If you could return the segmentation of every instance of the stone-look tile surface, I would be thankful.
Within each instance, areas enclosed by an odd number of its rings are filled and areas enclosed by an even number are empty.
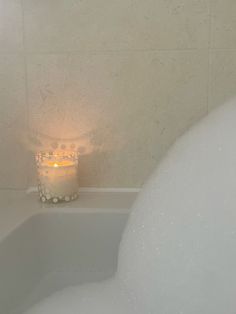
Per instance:
[[[31,55],[28,64],[30,119],[31,128],[53,137],[75,137],[83,135],[81,144],[89,153],[80,158],[80,178],[82,186],[133,187],[141,185],[167,147],[188,127],[207,112],[207,52],[202,51],[176,52],[143,52],[91,54],[51,55],[42,54],[38,55]]]
[[[236,96],[236,88],[235,90],[236,82],[236,50],[223,50],[219,51],[211,51],[211,59],[210,70],[211,68],[210,83],[209,108],[211,109],[217,106],[221,105],[230,100]]]
[[[211,0],[211,14],[212,18],[211,25],[212,23],[211,30],[212,30],[211,37],[211,47],[216,48],[236,48],[236,17],[235,19],[236,13],[236,1],[232,0]]]
[[[84,1],[78,0],[23,0],[24,6],[25,25],[27,49],[30,51],[43,52],[98,50],[145,49],[200,48],[208,46],[209,14],[209,0],[148,0],[144,1],[136,0],[102,0],[98,2],[91,0]]]
[[[21,0],[0,0],[0,52],[11,52],[22,51],[23,47],[23,38],[22,19],[22,15]]]
[[[26,111],[25,88],[25,82],[23,62],[22,56],[14,55],[0,55],[0,188],[23,188],[27,186],[27,153],[21,142],[22,138],[21,137],[22,131],[25,127]]]
[[[206,112],[206,108],[211,109],[235,96],[236,76],[236,44],[236,2],[232,0],[123,0],[119,1],[111,0],[16,0],[0,0],[0,188],[24,188],[27,182],[27,167],[30,174],[30,185],[35,183],[34,160],[27,157],[28,141],[23,148],[20,143],[22,139],[21,130],[25,128],[25,121],[29,113],[31,129],[53,137],[79,137],[79,148],[85,155],[80,158],[80,178],[81,186],[113,187],[133,187],[140,186],[174,139]],[[28,81],[24,76],[23,55],[25,48],[28,71]],[[25,86],[28,86],[29,108],[28,113],[25,97]],[[208,82],[208,52],[210,57],[210,74]]]

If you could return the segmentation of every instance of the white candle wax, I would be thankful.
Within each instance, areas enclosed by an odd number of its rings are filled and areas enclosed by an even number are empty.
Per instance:
[[[77,160],[67,159],[64,157],[59,159],[54,156],[50,156],[48,159],[45,157],[38,162],[39,185],[40,197],[43,202],[52,200],[55,203],[61,200],[69,201],[77,197],[78,190],[77,175]]]

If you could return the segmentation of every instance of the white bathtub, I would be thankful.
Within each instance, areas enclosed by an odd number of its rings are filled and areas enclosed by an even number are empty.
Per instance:
[[[137,193],[82,193],[79,201],[58,207],[42,207],[38,201],[36,195],[27,196],[21,193],[7,194],[1,195],[4,200],[1,205],[0,220],[0,314],[21,314],[31,305],[55,291],[69,285],[102,280],[112,275],[116,269],[118,248],[122,233],[128,217],[130,207]]]

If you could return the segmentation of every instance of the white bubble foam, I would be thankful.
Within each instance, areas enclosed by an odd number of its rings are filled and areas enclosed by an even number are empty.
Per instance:
[[[236,101],[221,108],[211,114],[177,141],[143,189],[136,202],[121,244],[117,274],[114,279],[104,283],[68,288],[43,301],[30,310],[27,314],[70,314],[74,313],[93,314],[133,314],[139,312],[143,314],[235,314],[236,306],[236,175]]]
[[[128,290],[132,292],[134,299],[149,313],[157,313],[174,314],[178,313],[191,314],[234,314],[236,309],[236,237],[234,233],[236,229],[236,101],[217,110],[211,114],[177,141],[145,186],[136,203],[123,239],[120,252],[118,277],[125,282]]]

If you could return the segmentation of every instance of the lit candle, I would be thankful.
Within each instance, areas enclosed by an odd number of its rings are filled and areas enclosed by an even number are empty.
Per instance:
[[[78,194],[78,185],[77,174],[78,160],[76,152],[41,152],[36,154],[36,158],[38,170],[39,188],[40,198],[43,202],[50,201],[56,203],[59,201],[69,201],[77,198]]]

